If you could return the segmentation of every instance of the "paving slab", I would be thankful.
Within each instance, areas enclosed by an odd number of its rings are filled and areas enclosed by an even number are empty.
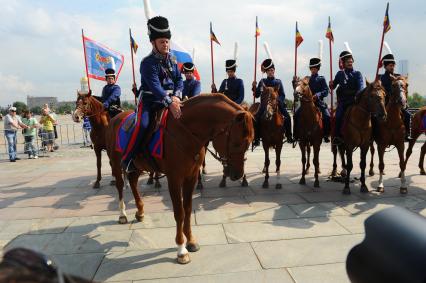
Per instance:
[[[303,218],[312,217],[327,217],[341,215],[350,215],[347,211],[335,204],[330,202],[324,203],[306,203],[302,204],[290,205],[289,206],[298,216]]]
[[[337,263],[333,264],[329,264],[308,266],[288,268],[289,272],[294,279],[295,282],[312,283],[350,283],[349,279],[346,272],[346,268],[344,263]]]

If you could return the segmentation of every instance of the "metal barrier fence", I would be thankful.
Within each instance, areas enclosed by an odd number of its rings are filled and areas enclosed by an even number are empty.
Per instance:
[[[54,148],[58,149],[62,145],[81,145],[88,146],[91,144],[90,137],[90,132],[83,129],[81,124],[62,124],[56,126],[56,132],[57,134],[53,140]],[[37,132],[37,134],[34,139],[33,142],[37,152],[41,155],[47,153],[47,144],[50,140],[49,134],[42,130]],[[17,130],[17,154],[26,154],[29,146],[30,146],[28,142],[26,142],[21,130]],[[4,137],[1,139],[0,137],[0,158],[3,159],[8,157],[8,145],[6,137],[3,130],[0,133]]]

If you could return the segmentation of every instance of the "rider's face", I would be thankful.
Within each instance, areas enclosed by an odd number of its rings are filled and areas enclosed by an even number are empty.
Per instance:
[[[169,50],[170,43],[169,39],[165,38],[158,38],[153,41],[153,44],[154,46],[160,54],[164,55],[168,54]]]
[[[314,75],[318,74],[319,69],[315,67],[311,68],[310,67],[311,75]]]
[[[107,77],[106,78],[107,84],[110,85],[115,84],[115,77],[113,76],[109,76]]]
[[[235,77],[235,71],[233,70],[227,70],[227,74],[229,78]]]
[[[184,74],[186,79],[189,80],[193,79],[193,73],[191,72],[185,72]]]
[[[345,58],[344,65],[345,69],[351,69],[353,68],[353,64],[354,62],[353,58],[347,58],[346,60]]]
[[[388,71],[388,72],[393,74],[395,69],[395,65],[394,63],[390,63],[386,65],[385,70]]]
[[[273,68],[271,68],[266,71],[267,77],[274,77],[275,71],[275,69]]]

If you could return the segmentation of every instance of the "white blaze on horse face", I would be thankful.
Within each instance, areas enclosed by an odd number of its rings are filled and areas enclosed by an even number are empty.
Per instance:
[[[178,253],[177,251],[178,256],[180,256],[185,255],[189,253],[185,246],[185,244],[181,244],[183,245],[177,245],[178,249]]]
[[[302,89],[300,85],[296,87],[295,92],[298,93],[302,93]]]
[[[126,206],[124,202],[124,200],[120,200],[119,202],[120,216],[125,216],[127,217],[126,211],[124,210],[126,210]]]

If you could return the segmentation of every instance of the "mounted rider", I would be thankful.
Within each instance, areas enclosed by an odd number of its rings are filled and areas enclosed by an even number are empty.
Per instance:
[[[185,76],[186,80],[183,83],[183,87],[182,98],[184,99],[188,99],[198,95],[201,93],[201,86],[200,81],[197,80],[194,76],[195,65],[191,62],[187,62],[182,65],[181,73],[182,72]]]
[[[285,99],[285,95],[284,88],[280,79],[275,78],[275,67],[272,59],[268,58],[263,61],[261,65],[261,71],[267,74],[267,77],[260,80],[258,84],[254,80],[252,84],[252,88],[255,93],[255,98],[263,97],[261,96],[264,87],[278,87],[278,106],[281,113],[285,118],[284,121],[284,125],[286,138],[288,143],[293,143],[292,133],[291,128],[291,119],[286,106]],[[258,146],[260,143],[260,118],[266,109],[265,104],[261,102],[259,109],[255,115],[256,124],[255,127],[255,139],[253,143],[254,146]]]
[[[236,62],[237,58],[238,46],[235,42],[234,55],[234,59],[226,60],[225,65],[226,71],[228,78],[223,80],[218,91],[215,84],[212,84],[212,93],[222,93],[237,104],[241,104],[244,99],[244,85],[242,79],[236,77],[236,72],[237,64]]]
[[[112,68],[107,68],[105,71],[105,79],[107,83],[102,90],[102,94],[100,99],[104,107],[108,112],[111,118],[121,112],[121,103],[120,98],[121,94],[121,90],[120,86],[116,82],[116,75],[114,67],[114,63]],[[112,57],[111,60],[115,60]]]
[[[397,77],[401,75],[394,73],[396,64],[394,56],[391,51],[387,43],[385,41],[385,46],[387,49],[388,53],[382,57],[381,63],[385,70],[384,74],[379,75],[382,85],[384,88],[386,93],[386,97],[385,102],[388,103],[392,90],[392,77]],[[411,115],[408,110],[408,105],[405,100],[404,108],[400,110],[403,115],[404,125],[406,130],[405,133],[405,140],[410,142],[411,138],[410,136],[411,128]]]
[[[346,50],[340,53],[339,60],[339,65],[341,69],[336,74],[334,80],[330,81],[329,84],[330,89],[334,89],[337,88],[336,95],[337,93],[337,102],[336,117],[335,134],[334,143],[339,143],[343,142],[341,130],[345,113],[347,109],[355,103],[356,97],[364,87],[364,81],[361,72],[357,71],[353,69],[353,65],[354,61],[352,53],[347,42],[345,42]]]
[[[310,58],[309,67],[311,74],[309,81],[309,87],[314,97],[314,102],[316,106],[321,112],[322,116],[323,132],[323,136],[324,142],[329,143],[330,127],[330,113],[328,109],[328,106],[324,100],[328,95],[329,91],[326,81],[324,77],[318,74],[321,67],[322,59],[322,42],[320,39],[319,44],[319,57]],[[297,123],[300,113],[300,108],[296,110],[294,117],[295,122],[294,124],[294,128],[298,127]],[[295,135],[296,134],[297,130],[294,130]],[[297,139],[298,137],[294,138]]]
[[[148,33],[152,46],[152,53],[143,59],[140,66],[141,80],[141,86],[138,92],[135,86],[132,91],[139,97],[138,117],[141,121],[140,129],[137,133],[136,141],[133,145],[129,146],[123,156],[122,167],[129,172],[135,170],[132,160],[138,152],[145,132],[155,113],[164,108],[168,108],[175,119],[179,119],[181,115],[181,98],[183,87],[181,74],[177,64],[176,58],[170,53],[170,44],[171,34],[168,21],[165,17],[157,16],[148,20]]]

